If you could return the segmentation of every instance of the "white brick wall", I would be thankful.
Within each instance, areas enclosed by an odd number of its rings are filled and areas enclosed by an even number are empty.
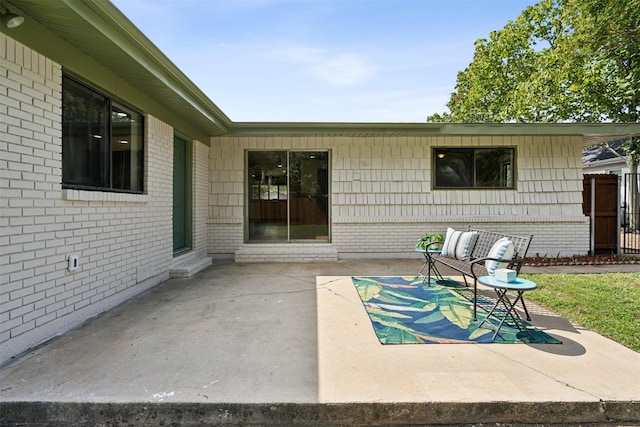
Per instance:
[[[589,247],[588,220],[582,213],[581,141],[572,137],[525,137],[497,136],[421,137],[417,136],[389,137],[270,136],[266,137],[226,137],[212,138],[210,157],[211,161],[209,209],[209,253],[215,256],[231,256],[243,247],[244,152],[249,149],[306,149],[331,150],[331,199],[332,245],[341,257],[406,255],[423,232],[443,232],[448,224],[468,225],[518,234],[535,234],[530,252],[571,255],[587,253]],[[437,146],[515,146],[517,151],[516,170],[517,190],[432,190],[431,173],[431,150]]]
[[[0,262],[0,362],[72,327],[95,315],[168,278],[168,270],[172,262],[172,186],[173,128],[152,117],[145,117],[145,151],[146,195],[138,195],[66,190],[61,189],[61,67],[0,33],[0,211]],[[197,143],[194,152],[205,160],[196,160],[195,192],[196,201],[195,242],[203,255],[206,250],[206,221],[208,201],[207,148]],[[80,255],[80,268],[75,272],[67,271],[67,256],[72,253]]]

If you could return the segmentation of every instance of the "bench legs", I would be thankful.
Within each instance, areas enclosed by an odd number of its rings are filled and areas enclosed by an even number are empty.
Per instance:
[[[477,322],[477,304],[478,300],[477,296],[477,279],[478,278],[474,277],[473,288],[473,320]],[[466,276],[463,276],[463,277],[465,281],[465,285],[468,287]]]
[[[423,277],[430,282],[432,272],[433,270],[438,278],[443,279],[439,272],[435,266],[436,263],[434,259],[425,255],[426,259],[422,269],[420,271],[419,275],[427,268],[427,275]],[[473,320],[477,321],[478,294],[477,277],[473,276],[468,276],[473,279]],[[526,320],[529,321],[531,320],[528,310],[525,303],[524,299],[521,298],[520,301],[526,315]],[[462,273],[464,283],[467,288],[470,286],[470,282],[467,279],[467,274]]]
[[[436,260],[434,259],[432,254],[425,250],[424,254],[425,258],[425,262],[422,267],[417,276],[423,278],[423,283],[428,280],[428,286],[432,285],[431,284],[431,280],[432,272],[434,273],[435,278],[440,280],[444,280],[438,269],[436,265]],[[423,273],[426,268],[427,273],[426,275]]]

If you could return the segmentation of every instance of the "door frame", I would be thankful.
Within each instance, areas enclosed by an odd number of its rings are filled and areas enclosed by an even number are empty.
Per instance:
[[[332,161],[332,153],[330,149],[320,149],[306,148],[302,149],[288,148],[275,148],[271,149],[246,149],[244,155],[244,214],[244,242],[250,244],[263,243],[280,244],[303,243],[330,243],[332,239],[331,201],[332,187],[332,173],[331,169]],[[285,162],[287,170],[287,184],[286,217],[287,238],[282,240],[265,240],[264,242],[250,239],[251,215],[252,203],[251,205],[252,189],[249,174],[249,152],[284,152],[286,156]],[[326,162],[327,172],[326,176],[327,182],[327,222],[326,227],[327,234],[326,238],[320,239],[291,239],[291,201],[289,167],[290,153],[301,153],[303,152],[319,152],[326,153],[327,157]]]

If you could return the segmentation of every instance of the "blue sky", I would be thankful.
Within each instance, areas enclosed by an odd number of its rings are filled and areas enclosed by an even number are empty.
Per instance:
[[[115,5],[193,81],[206,95],[234,121],[339,122],[424,122],[427,115],[445,111],[449,95],[454,90],[457,72],[466,68],[472,59],[474,40],[488,36],[490,31],[500,29],[534,1],[522,0],[111,0]]]

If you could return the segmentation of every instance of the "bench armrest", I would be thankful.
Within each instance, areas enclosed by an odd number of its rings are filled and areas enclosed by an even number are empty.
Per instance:
[[[508,264],[509,268],[514,269],[519,275],[519,272],[524,262],[524,259],[520,257],[514,257]]]
[[[474,269],[478,264],[482,263],[483,267],[485,261],[494,261],[502,263],[507,263],[509,268],[514,269],[518,274],[523,263],[524,259],[519,257],[512,258],[511,260],[506,260],[497,258],[489,257],[484,257],[482,258],[477,258],[471,261],[470,262],[470,269],[473,276],[477,277],[476,273],[475,273]]]

